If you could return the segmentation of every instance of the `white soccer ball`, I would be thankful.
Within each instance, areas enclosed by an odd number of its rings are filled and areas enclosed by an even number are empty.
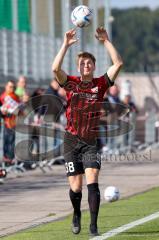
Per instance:
[[[110,186],[106,188],[104,192],[104,196],[105,200],[109,202],[113,202],[119,200],[120,196],[120,193],[118,188],[114,186]]]
[[[72,23],[76,26],[81,28],[84,27],[88,26],[91,22],[93,15],[93,11],[91,9],[84,5],[79,5],[81,6],[78,6],[72,11],[71,16]]]

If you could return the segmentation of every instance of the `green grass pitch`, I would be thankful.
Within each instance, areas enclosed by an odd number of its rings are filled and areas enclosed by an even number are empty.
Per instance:
[[[116,202],[112,203],[108,203],[101,205],[100,209],[99,218],[98,224],[100,233],[102,234],[110,230],[144,217],[156,212],[159,211],[159,188],[155,188],[150,191],[125,199],[122,199]],[[61,220],[47,224],[42,225],[19,233],[3,238],[5,240],[65,240],[78,240],[82,239],[84,240],[89,239],[89,231],[88,233],[89,225],[89,212],[85,210],[82,214],[82,229],[80,235],[73,235],[70,230],[72,215],[68,216],[63,220]],[[159,240],[159,219],[154,220],[138,226],[120,234],[110,238],[110,239],[115,240],[150,240]]]

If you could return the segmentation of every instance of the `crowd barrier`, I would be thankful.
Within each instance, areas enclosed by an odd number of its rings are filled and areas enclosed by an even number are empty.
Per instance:
[[[40,168],[42,172],[45,172],[52,169],[52,165],[56,163],[59,164],[64,164],[64,159],[62,151],[63,147],[63,140],[64,128],[62,124],[53,123],[49,124],[44,123],[39,126],[34,126],[32,134],[29,127],[27,132],[25,127],[25,133],[20,132],[18,129],[15,129],[15,157],[12,164],[9,164],[3,161],[3,130],[4,126],[2,122],[1,126],[0,141],[0,154],[1,164],[0,162],[1,168],[6,170],[7,174],[11,173],[17,174],[20,172],[22,173],[30,169]],[[49,136],[52,132],[56,133],[56,137],[54,136]]]
[[[0,138],[0,160],[1,158],[0,169],[5,170],[7,174],[11,173],[17,174],[20,172],[22,173],[29,169],[33,169],[38,168],[43,172],[50,171],[55,163],[62,164],[64,163],[63,148],[63,136],[65,132],[64,127],[60,122],[60,124],[54,123],[44,123],[39,126],[34,126],[37,132],[31,133],[28,127],[28,132],[23,133],[18,130],[16,130],[15,159],[13,164],[9,166],[3,161],[3,121],[1,125]],[[136,140],[136,130],[137,118],[136,114],[132,113],[129,120],[133,125],[133,130],[125,134],[119,136],[111,137],[105,139],[105,143],[101,151],[103,153],[114,154],[112,153],[118,154],[123,153],[129,151],[139,151],[149,147],[159,148],[159,127],[158,114],[152,113],[145,115],[145,141],[142,143]]]

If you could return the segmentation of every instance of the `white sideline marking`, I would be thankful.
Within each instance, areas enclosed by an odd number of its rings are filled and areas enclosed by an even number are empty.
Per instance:
[[[103,235],[96,237],[95,237],[90,240],[104,240],[114,236],[118,234],[126,231],[134,227],[150,221],[155,219],[159,217],[159,212],[157,212],[148,216],[132,222],[130,223],[117,228],[109,231],[109,232],[103,234]]]

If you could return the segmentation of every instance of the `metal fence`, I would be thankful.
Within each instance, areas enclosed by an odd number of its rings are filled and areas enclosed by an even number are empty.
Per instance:
[[[53,58],[54,54],[54,48],[52,40],[48,37],[30,34],[24,33],[26,32],[21,33],[12,31],[2,30],[0,33],[0,74],[4,76],[12,76],[17,77],[22,74],[37,81],[40,79],[44,79],[51,78],[51,62]]]
[[[0,69],[1,81],[6,77],[11,76],[16,78],[20,75],[24,75],[29,78],[34,80],[36,84],[44,81],[45,85],[48,78],[49,81],[53,77],[51,69],[52,62],[54,58],[62,43],[62,39],[57,38],[53,39],[51,37],[42,35],[38,35],[22,32],[10,31],[5,29],[0,31]],[[105,73],[107,65],[108,64],[107,60],[106,51],[103,55],[103,46],[91,43],[85,43],[84,50],[94,53],[97,58],[97,66],[96,73],[97,75]],[[71,47],[65,57],[63,67],[66,72],[70,74],[77,74],[75,57],[76,57],[77,52],[82,50],[83,46],[80,44]],[[81,35],[81,31],[79,28],[77,35]]]
[[[48,137],[47,131],[49,126],[44,124],[42,125],[43,129],[43,134],[39,133],[38,138],[34,139],[34,142],[32,148],[32,153],[36,155],[38,150],[41,155],[34,161],[26,156],[29,156],[28,152],[30,151],[30,147],[27,143],[23,144],[20,150],[18,150],[22,152],[22,159],[16,158],[16,162],[12,167],[6,168],[8,172],[12,171],[15,172],[20,171],[22,172],[26,170],[24,165],[30,162],[32,162],[31,168],[38,167],[44,172],[49,168],[50,170],[55,162],[64,163],[64,159],[62,150],[63,146],[62,133],[63,135],[64,131],[62,131],[57,134],[62,134],[60,135],[55,147],[55,138],[51,137]],[[139,152],[138,151],[146,149],[159,147],[159,125],[157,120],[159,115],[154,113],[153,115],[149,114],[145,119],[145,133],[144,131],[145,138],[145,142],[138,142],[137,144],[136,137],[136,117],[133,113],[130,117],[130,120],[134,127],[133,131],[123,135],[112,138],[108,138],[105,144],[105,149],[101,149],[103,150],[102,154],[121,154],[133,151]],[[16,146],[23,141],[31,139],[33,135],[25,133],[25,134],[16,131]],[[0,159],[3,160],[3,124],[1,124],[0,143]],[[47,153],[52,149],[56,150],[52,156],[52,158],[47,158]],[[2,160],[1,164],[5,169],[5,165]],[[21,164],[17,163],[21,161]],[[39,146],[39,151],[38,149]]]
[[[15,172],[19,171],[24,172],[27,168],[32,169],[39,167],[44,173],[46,167],[51,169],[52,165],[56,163],[60,164],[64,162],[63,151],[63,131],[59,131],[64,128],[61,124],[58,132],[58,137],[56,133],[56,142],[55,140],[55,136],[49,136],[48,131],[54,128],[54,124],[43,124],[38,126],[34,126],[32,133],[29,129],[29,124],[28,127],[28,132],[26,132],[26,127],[24,133],[16,129],[12,131],[15,131],[15,159],[12,160],[14,164],[8,167],[8,165],[3,159],[3,135],[4,125],[3,120],[1,124],[0,139],[0,160],[1,158],[0,164],[3,169],[7,169],[8,172]]]

